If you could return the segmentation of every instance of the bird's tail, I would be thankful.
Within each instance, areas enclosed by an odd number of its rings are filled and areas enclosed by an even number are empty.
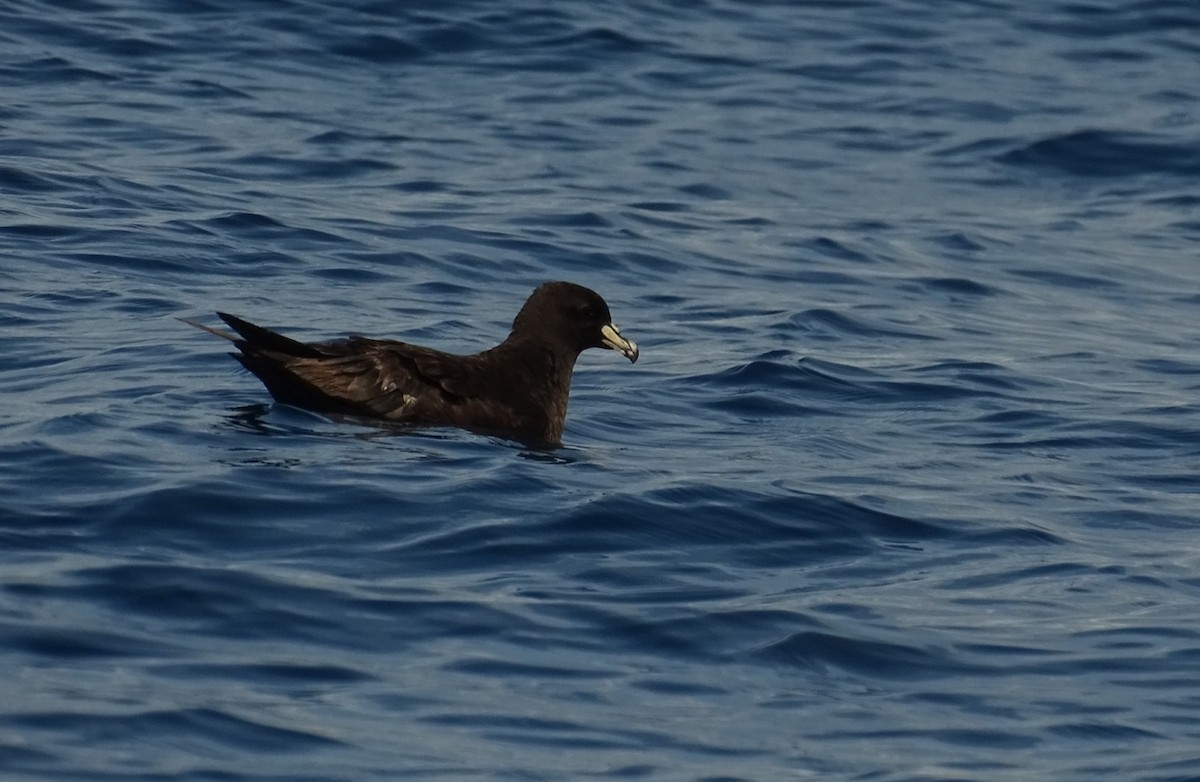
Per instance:
[[[244,354],[277,354],[288,357],[303,358],[323,358],[324,354],[312,347],[230,314],[219,312],[216,314],[237,333],[230,333],[188,318],[178,318],[183,322],[216,336],[232,342]]]

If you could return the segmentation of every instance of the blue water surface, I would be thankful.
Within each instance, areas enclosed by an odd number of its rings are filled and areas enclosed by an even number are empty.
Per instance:
[[[3,780],[869,780],[1200,780],[1200,35],[1200,4],[1181,0],[1066,2],[559,2],[149,2],[12,0],[0,7],[0,757]],[[564,278],[596,288],[643,353],[637,365],[596,350],[579,360],[563,447],[551,452],[452,429],[399,433],[277,406],[216,340],[177,321],[229,310],[307,340],[359,333],[405,339],[465,354],[496,344],[533,286]]]

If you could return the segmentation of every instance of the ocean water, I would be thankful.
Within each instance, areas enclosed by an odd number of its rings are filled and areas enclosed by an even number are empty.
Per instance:
[[[0,778],[7,780],[970,780],[1200,780],[1200,6],[1190,0],[773,3],[736,1],[616,3],[147,2],[11,0],[0,8]],[[593,286],[643,352],[638,365],[596,350],[579,360],[563,448],[549,452],[451,429],[399,434],[275,405],[214,339],[175,320],[229,310],[303,339],[364,332],[470,353],[498,342],[529,290],[548,278]]]

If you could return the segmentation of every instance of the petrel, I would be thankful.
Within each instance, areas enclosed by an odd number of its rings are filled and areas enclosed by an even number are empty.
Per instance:
[[[474,355],[456,355],[401,341],[353,336],[328,342],[302,343],[233,315],[216,313],[236,334],[228,333],[191,320],[185,322],[233,342],[238,352],[230,354],[261,381],[277,401],[322,413],[354,416],[412,425],[459,427],[552,447],[561,443],[573,368],[580,353],[589,348],[615,349],[634,363],[639,357],[638,345],[621,334],[603,297],[588,288],[562,281],[544,283],[533,291],[514,319],[510,333],[499,345]]]

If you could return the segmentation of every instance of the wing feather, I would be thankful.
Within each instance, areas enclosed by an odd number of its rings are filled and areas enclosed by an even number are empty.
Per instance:
[[[455,356],[401,342],[356,338],[317,346],[322,355],[318,358],[287,358],[284,365],[289,373],[342,406],[395,420],[434,419],[448,415],[448,409],[468,402],[483,386],[478,380],[480,365],[470,357]]]

